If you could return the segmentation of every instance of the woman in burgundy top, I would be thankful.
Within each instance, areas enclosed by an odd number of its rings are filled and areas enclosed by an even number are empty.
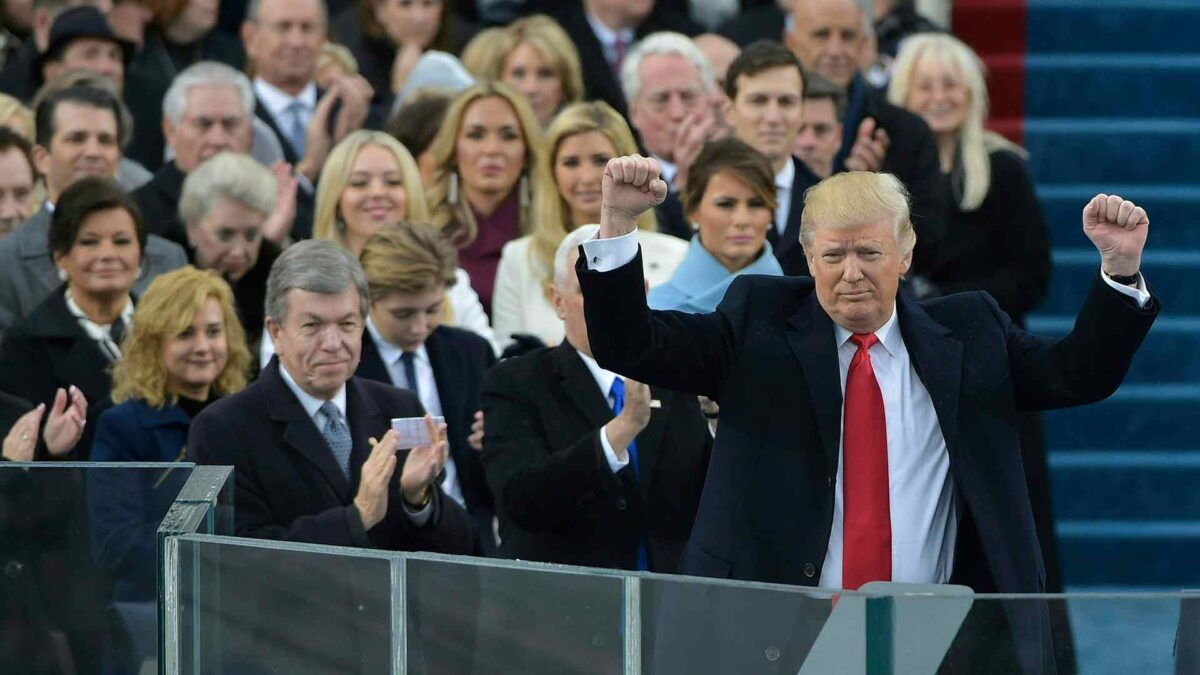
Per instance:
[[[483,81],[465,90],[453,103],[431,148],[435,166],[430,195],[430,207],[434,222],[443,229],[459,249],[459,265],[466,270],[486,310],[490,313],[496,271],[504,243],[531,232],[530,214],[534,196],[542,187],[531,167],[536,166],[542,144],[541,129],[524,97],[502,83]]]

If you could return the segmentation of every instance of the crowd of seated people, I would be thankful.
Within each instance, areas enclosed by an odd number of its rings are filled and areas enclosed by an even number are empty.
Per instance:
[[[689,2],[614,0],[544,2],[249,0],[245,2],[33,0],[28,20],[6,11],[0,62],[0,431],[4,461],[197,462],[234,466],[238,535],[337,545],[415,550],[674,572],[695,519],[719,426],[720,402],[645,385],[600,367],[589,346],[575,252],[604,219],[609,160],[637,154],[656,159],[667,189],[663,203],[636,218],[649,306],[689,313],[712,313],[739,275],[807,276],[809,260],[799,234],[807,189],[845,171],[894,173],[910,196],[916,247],[904,291],[922,299],[981,289],[1019,324],[1046,294],[1050,267],[1048,237],[1021,148],[986,130],[987,97],[982,63],[969,47],[916,16],[907,2],[879,3],[879,36],[856,0],[730,0],[731,11],[689,12]],[[117,475],[87,483],[94,563],[114,581],[111,602],[153,601],[154,529],[178,485]],[[1022,430],[1026,469],[1048,564],[1056,570],[1043,445],[1035,417]],[[429,415],[446,419],[428,446],[397,450],[390,419]]]

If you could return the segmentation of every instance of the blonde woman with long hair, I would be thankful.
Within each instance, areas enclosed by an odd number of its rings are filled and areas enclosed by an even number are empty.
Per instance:
[[[360,256],[368,240],[384,227],[407,220],[429,221],[426,193],[416,163],[407,149],[393,137],[383,132],[360,130],[347,135],[331,152],[321,174],[314,214],[314,238],[334,240]],[[456,271],[457,281],[448,291],[444,322],[478,333],[496,347],[488,317],[466,271],[459,267]],[[274,353],[274,345],[264,331],[259,362],[265,365]]]
[[[891,101],[923,117],[937,137],[942,171],[948,192],[944,235],[927,276],[943,293],[977,290],[988,291],[1011,317],[1018,322],[1045,296],[1049,280],[1050,262],[1047,230],[1024,159],[1024,149],[985,129],[988,107],[984,65],[968,46],[948,34],[915,35],[904,42],[896,61],[888,94]]]
[[[467,89],[454,100],[431,147],[434,169],[429,201],[432,220],[459,250],[459,264],[468,272],[485,308],[490,308],[496,271],[503,245],[532,231],[532,206],[544,187],[535,169],[541,156],[542,132],[525,98],[503,83],[484,80]]]
[[[157,277],[136,306],[131,329],[122,344],[124,358],[114,366],[112,398],[116,405],[100,417],[90,460],[100,462],[163,462],[194,461],[185,448],[191,421],[213,400],[241,391],[248,382],[251,360],[230,288],[217,273],[187,266]],[[155,599],[156,526],[180,489],[184,472],[162,472],[161,477],[144,471],[89,471],[89,519],[98,565],[116,574],[115,600],[146,601]]]
[[[479,40],[478,46],[473,51],[470,44],[464,54],[464,64],[476,77],[502,81],[526,96],[539,123],[545,128],[563,107],[582,100],[584,91],[582,72],[578,51],[568,35],[556,21],[544,15],[534,15],[517,20],[493,34],[481,34],[472,41]],[[472,54],[469,64],[467,58],[468,51]]]
[[[567,234],[581,226],[599,222],[603,170],[609,159],[636,153],[637,149],[632,133],[623,118],[605,102],[588,102],[568,106],[556,117],[547,130],[547,151],[536,167],[542,183],[550,187],[539,194],[534,206],[534,229],[531,234],[511,242],[504,247],[498,272],[493,307],[493,324],[502,346],[511,343],[513,333],[534,335],[547,345],[557,344],[563,337],[563,325],[550,301],[555,251]],[[638,224],[647,281],[652,288],[666,282],[688,251],[687,241],[657,232],[654,211],[642,213]]]

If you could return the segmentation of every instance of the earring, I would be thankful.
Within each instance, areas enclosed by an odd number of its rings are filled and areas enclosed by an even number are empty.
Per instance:
[[[458,176],[456,172],[452,172],[449,177],[447,193],[447,202],[450,204],[458,204]]]
[[[528,208],[530,205],[531,199],[529,182],[527,174],[522,174],[519,183],[518,188],[519,204],[521,208]]]
[[[196,244],[193,239],[192,241],[190,238],[187,240],[187,244],[190,249],[194,249],[196,248]]]
[[[69,275],[67,271],[62,268],[57,268],[57,275],[59,280],[65,283],[69,280]]]
[[[335,219],[335,228],[340,232],[344,232],[346,228],[345,222],[339,217]]]
[[[139,265],[135,278],[136,279],[141,279],[144,273],[144,267],[140,265]]]

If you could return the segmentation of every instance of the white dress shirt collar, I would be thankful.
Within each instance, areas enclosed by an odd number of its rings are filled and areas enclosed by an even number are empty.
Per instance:
[[[891,315],[884,325],[874,332],[880,344],[890,356],[894,357],[898,355],[903,347],[901,332],[896,329],[897,319],[897,308],[894,302]],[[835,323],[834,325],[837,342],[839,349],[849,341],[854,333]]]
[[[619,376],[612,372],[601,368],[593,358],[577,350],[575,351],[583,361],[592,375],[606,400],[607,400],[611,391],[613,383]]]
[[[315,83],[311,82],[296,96],[292,96],[259,78],[254,78],[254,89],[257,97],[275,119],[282,119],[287,112],[289,107],[293,102],[298,101],[305,106],[307,112],[311,114],[315,109],[317,98],[317,91]]]
[[[653,159],[660,165],[661,171],[661,177],[667,184],[670,191],[676,191],[673,181],[677,173],[677,165],[653,154],[652,155]]]
[[[789,159],[785,164],[783,169],[778,172],[775,177],[776,188],[791,191],[794,182],[796,173],[794,163]]]
[[[310,395],[301,388],[287,370],[283,363],[279,362],[279,372],[286,385],[296,397],[306,412],[314,421],[320,430],[323,420],[317,419],[321,406],[326,402]],[[347,418],[346,399],[347,401],[346,386],[344,383],[339,389],[337,393],[331,400],[341,413],[343,418]]]
[[[381,358],[386,366],[399,362],[404,350],[390,342],[382,335],[374,324],[372,318],[368,316],[367,323],[367,329],[375,343]],[[424,363],[431,364],[426,348],[423,343],[414,353],[416,360]]]
[[[586,17],[591,28],[605,50],[611,50],[615,48],[615,44],[619,38],[625,41],[627,49],[631,46],[636,32],[632,29],[627,29],[615,30],[609,27],[588,11]]]

